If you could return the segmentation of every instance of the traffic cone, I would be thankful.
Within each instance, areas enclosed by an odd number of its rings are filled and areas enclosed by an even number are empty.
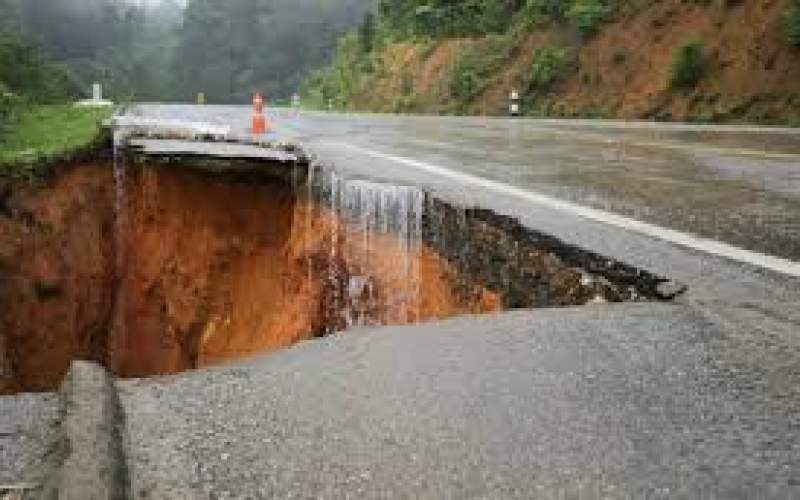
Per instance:
[[[252,133],[255,135],[263,135],[269,131],[269,125],[264,113],[264,101],[260,93],[256,93],[253,99],[254,113],[252,125]]]

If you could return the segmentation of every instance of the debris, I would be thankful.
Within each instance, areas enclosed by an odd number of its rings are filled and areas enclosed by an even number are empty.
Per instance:
[[[671,281],[663,281],[657,285],[655,291],[658,298],[664,300],[671,300],[684,293],[688,290],[688,286],[679,282]]]

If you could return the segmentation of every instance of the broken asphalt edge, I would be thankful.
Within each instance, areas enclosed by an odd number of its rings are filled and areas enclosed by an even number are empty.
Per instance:
[[[52,454],[52,468],[43,486],[41,500],[124,500],[130,497],[128,472],[123,443],[124,415],[112,376],[101,366],[93,362],[76,361],[72,365],[62,385],[60,393],[62,405],[61,434]]]

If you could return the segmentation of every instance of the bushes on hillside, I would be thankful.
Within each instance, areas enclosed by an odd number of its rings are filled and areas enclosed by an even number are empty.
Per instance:
[[[486,80],[486,76],[480,64],[473,58],[462,57],[455,66],[451,75],[449,87],[451,94],[455,97],[462,99],[470,99],[478,95],[485,86]]]
[[[522,13],[524,23],[528,25],[567,21],[578,29],[583,36],[587,37],[592,35],[599,29],[601,25],[609,19],[613,11],[612,0],[528,0]]]
[[[510,47],[501,37],[491,37],[485,41],[472,46],[464,50],[458,58],[451,74],[449,87],[452,95],[457,98],[466,101],[474,98],[481,94],[488,84],[491,78],[496,72],[500,66],[510,55]]]
[[[604,0],[577,0],[569,9],[567,13],[567,17],[576,28],[585,36],[593,35],[608,18],[611,13],[611,8]]]
[[[436,38],[458,36],[482,35],[503,32],[508,28],[515,12],[520,6],[515,2],[505,2],[494,0],[465,0],[457,2],[441,0],[384,0],[379,3],[380,17],[384,27],[396,37],[403,39],[415,36],[430,36]]]
[[[5,87],[6,93],[30,99],[37,102],[57,102],[62,101],[72,94],[75,89],[68,75],[61,67],[46,60],[36,48],[11,35],[0,34],[0,81]]]
[[[305,91],[312,102],[321,107],[326,107],[330,104],[337,108],[346,107],[348,98],[353,94],[359,83],[360,78],[367,74],[366,67],[370,55],[363,53],[356,33],[351,33],[340,38],[333,62],[328,68],[315,72],[307,81]]]
[[[796,0],[786,7],[783,17],[783,35],[786,42],[795,47],[800,47],[800,0]]]
[[[558,21],[563,19],[571,3],[564,0],[528,0],[525,7],[525,13],[527,17],[537,21]]]
[[[543,47],[536,50],[528,77],[527,82],[527,88],[528,92],[543,92],[549,89],[557,80],[563,76],[568,69],[574,66],[575,57],[573,51],[565,48],[549,47]]]
[[[15,109],[19,106],[20,98],[13,93],[0,81],[0,140],[1,142],[9,122],[10,122]]]
[[[704,44],[700,41],[693,41],[680,46],[674,53],[671,71],[671,86],[674,88],[689,88],[694,86],[701,80],[704,75],[706,67],[706,58]]]

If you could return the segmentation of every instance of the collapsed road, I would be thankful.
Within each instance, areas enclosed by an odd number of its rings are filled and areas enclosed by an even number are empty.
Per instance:
[[[276,111],[271,162],[296,163],[293,142],[315,158],[304,179],[287,170],[282,181],[301,190],[254,189],[252,176],[225,183],[198,180],[269,152],[255,145],[132,138],[147,167],[130,162],[107,182],[76,176],[80,185],[127,187],[104,202],[116,218],[96,223],[114,240],[121,219],[136,241],[166,242],[149,247],[115,244],[108,284],[119,285],[119,268],[144,275],[168,268],[173,276],[162,282],[126,278],[115,302],[136,305],[120,330],[114,304],[97,303],[107,328],[129,340],[156,333],[121,364],[96,356],[120,376],[184,372],[140,379],[112,378],[96,365],[75,364],[61,392],[0,397],[0,483],[69,498],[460,497],[527,498],[795,498],[800,491],[800,357],[799,186],[800,150],[795,131],[784,130],[557,121],[353,116]],[[283,249],[299,252],[280,269],[306,303],[338,306],[300,309],[294,317],[318,319],[279,336],[273,328],[253,345],[252,325],[286,324],[285,317],[252,315],[273,301],[276,291],[250,277],[263,275]],[[248,114],[245,108],[141,106],[128,113],[147,128],[167,119],[204,125],[208,136],[245,139]],[[203,286],[193,307],[187,305],[185,289],[202,269],[216,269],[207,279],[232,276],[231,261],[242,277],[213,293]],[[163,342],[162,327],[177,339],[182,326],[194,343]],[[244,354],[272,349],[272,338],[290,349],[241,358]],[[318,201],[314,210],[302,209],[304,188]],[[57,301],[56,286],[38,289],[45,300]],[[324,251],[316,251],[308,235],[319,233]],[[326,279],[303,281],[309,271]]]

